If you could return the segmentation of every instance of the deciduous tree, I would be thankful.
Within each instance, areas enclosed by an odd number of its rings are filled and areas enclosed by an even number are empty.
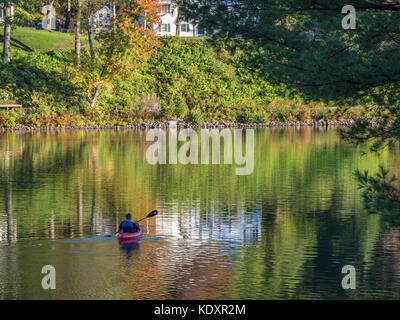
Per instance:
[[[95,57],[95,54],[93,40],[93,23],[92,19],[96,12],[106,5],[109,5],[109,0],[87,0],[87,8],[86,12],[83,13],[85,22],[86,20],[85,26],[88,33],[88,39],[90,51],[91,59],[93,61]]]
[[[103,32],[98,36],[99,46],[97,60],[93,65],[92,72],[93,76],[89,90],[90,94],[90,103],[93,108],[96,104],[98,96],[102,87],[114,80],[127,78],[133,72],[140,69],[150,57],[156,54],[156,50],[160,45],[158,38],[153,29],[154,25],[160,24],[160,18],[159,14],[161,7],[158,0],[122,0],[120,4],[111,28]],[[143,19],[145,14],[146,20]]]

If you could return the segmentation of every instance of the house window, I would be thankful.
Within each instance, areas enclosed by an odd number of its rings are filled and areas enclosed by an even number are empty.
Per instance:
[[[165,32],[169,33],[170,31],[170,24],[162,24],[161,27],[161,32]]]
[[[189,24],[182,24],[181,27],[181,32],[189,32]]]
[[[163,5],[162,8],[161,13],[163,14],[167,14],[171,13],[171,7],[168,3],[168,5]]]

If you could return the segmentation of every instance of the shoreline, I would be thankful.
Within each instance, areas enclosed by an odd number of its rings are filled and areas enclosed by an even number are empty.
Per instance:
[[[205,128],[212,129],[221,129],[225,128],[240,129],[270,128],[317,127],[340,127],[353,125],[355,120],[323,120],[307,122],[293,121],[283,122],[273,121],[266,123],[252,123],[248,124],[244,123],[234,123],[221,121],[217,122],[206,122],[202,124],[198,124],[177,120],[176,122],[176,126],[172,125],[167,121],[147,122],[129,125],[98,125],[76,126],[66,126],[60,127],[54,126],[32,127],[21,125],[17,125],[13,127],[0,127],[0,133],[9,132],[25,132],[48,131],[58,131],[81,130],[139,130],[162,129],[174,128],[181,129],[189,128],[196,129],[201,129]]]

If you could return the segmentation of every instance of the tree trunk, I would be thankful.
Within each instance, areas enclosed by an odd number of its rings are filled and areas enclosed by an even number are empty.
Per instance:
[[[116,16],[116,6],[114,0],[112,4],[113,17],[115,18]]]
[[[92,99],[90,106],[92,107],[95,107],[96,105],[97,99],[100,92],[100,86],[97,86],[95,90],[95,94],[94,92]]]
[[[181,32],[180,27],[180,21],[177,17],[176,24],[176,35],[179,36],[180,36],[180,30]]]
[[[115,30],[116,24],[116,8],[115,1],[113,0],[112,5],[112,10],[113,26]]]
[[[107,71],[108,66],[107,64],[113,55],[115,48],[116,47],[113,47],[104,65],[103,66],[99,79],[101,81],[106,73]],[[101,84],[99,85],[97,85],[93,94],[92,97],[90,104],[91,107],[95,107],[96,105],[97,99],[101,89]]]
[[[88,31],[88,38],[90,49],[91,60],[93,61],[94,59],[94,50],[92,38],[92,33],[90,29]]]
[[[91,13],[90,15],[91,6],[91,2],[92,1],[88,0],[88,8],[87,12],[88,20],[88,38],[90,49],[91,60],[93,61],[94,59],[94,51],[92,37],[92,28],[90,19]]]
[[[4,9],[4,32],[3,53],[3,62],[5,63],[9,63],[10,61],[10,50],[11,30],[11,25],[9,20],[11,19],[11,5],[8,3],[6,3]]]
[[[81,25],[82,5],[82,0],[78,0],[77,3],[78,4],[77,11],[76,33],[75,38],[75,48],[77,67],[79,68],[81,64],[81,59],[80,55],[81,51],[81,44],[80,39]]]
[[[70,26],[71,12],[71,0],[67,0],[67,5],[66,16],[65,29],[69,30]]]

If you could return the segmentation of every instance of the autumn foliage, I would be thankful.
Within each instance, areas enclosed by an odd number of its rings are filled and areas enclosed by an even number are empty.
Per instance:
[[[136,71],[143,67],[149,58],[154,56],[161,44],[153,28],[161,23],[160,17],[161,5],[158,0],[125,0],[118,2],[120,6],[115,17],[112,18],[111,27],[107,30],[100,33],[97,40],[100,44],[98,55],[100,63],[93,64],[93,67],[98,69],[94,73],[89,92],[91,100],[91,105],[95,106],[97,97],[101,88],[107,85],[109,81],[114,80],[128,78],[131,73]]]

